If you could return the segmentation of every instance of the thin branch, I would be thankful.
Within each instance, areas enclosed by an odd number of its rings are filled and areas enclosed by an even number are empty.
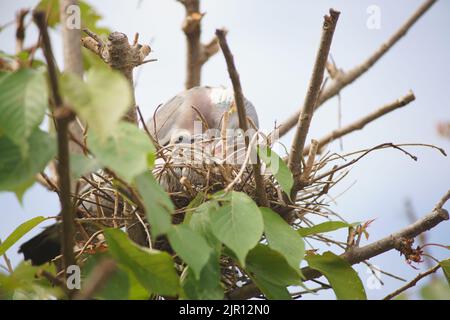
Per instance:
[[[411,281],[405,285],[384,297],[383,300],[390,300],[410,288],[415,286],[418,282],[419,281],[427,276],[432,274],[436,272],[441,266],[438,264],[432,268],[426,271],[427,272],[420,273]]]
[[[73,118],[72,112],[67,108],[63,106],[63,102],[60,95],[56,68],[46,24],[45,12],[39,11],[33,11],[33,18],[39,29],[42,40],[42,47],[47,64],[51,90],[55,106],[54,115],[56,123],[58,151],[58,158],[57,169],[60,193],[58,193],[61,205],[62,226],[61,239],[61,244],[63,259],[63,270],[66,270],[68,266],[76,264],[73,249],[75,244],[74,237],[74,213],[70,196],[71,192],[71,184],[68,139],[68,127],[70,122]]]
[[[354,247],[340,256],[352,265],[362,262],[386,252],[397,248],[399,241],[406,238],[410,239],[416,237],[420,234],[433,228],[444,221],[449,220],[449,215],[448,211],[441,208],[450,197],[450,189],[445,196],[439,201],[437,206],[433,211],[409,226],[398,232],[390,235],[371,244],[361,247]],[[234,300],[247,299],[254,297],[260,294],[258,289],[253,282],[231,292],[228,296],[229,298]],[[304,281],[318,278],[322,275],[320,272],[309,267],[305,267],[301,269],[304,276]]]
[[[390,50],[409,30],[431,7],[437,0],[428,0],[423,3],[407,21],[384,43],[369,58],[359,65],[347,72],[341,72],[336,76],[331,85],[327,86],[320,96],[316,105],[316,109],[333,97],[340,93],[341,90],[352,83],[366,72]],[[279,137],[283,136],[293,128],[297,122],[301,111],[298,111],[281,124],[279,130]]]
[[[14,271],[10,260],[7,256],[5,252],[3,255],[3,258],[7,267],[6,271],[7,270],[11,275]],[[0,240],[0,245],[2,242],[0,238]]]
[[[292,172],[295,178],[299,178],[301,174],[301,162],[303,151],[313,114],[321,89],[325,69],[334,33],[339,17],[340,13],[330,8],[330,15],[326,15],[324,19],[321,39],[308,89],[301,113],[297,120],[297,129],[292,143],[288,165]],[[293,196],[297,191],[293,190]]]
[[[24,21],[26,16],[29,12],[29,9],[22,9],[17,12],[16,17],[16,54],[17,54],[24,50],[25,29],[25,25]]]
[[[318,146],[319,152],[323,147],[331,142],[351,133],[355,131],[363,129],[366,125],[395,110],[405,106],[415,100],[414,92],[409,92],[408,94],[380,108],[374,112],[360,119],[355,122],[337,130],[335,130],[318,140]],[[305,146],[303,153],[304,155],[308,154],[311,146]]]
[[[227,42],[226,37],[226,31],[217,29],[216,32],[217,37],[228,67],[228,72],[233,85],[234,98],[238,114],[239,125],[243,132],[247,132],[248,128],[247,119],[243,94],[238,72],[235,66],[234,59]],[[256,163],[252,165],[259,205],[268,207],[269,206],[265,189],[263,177],[261,175],[261,166],[259,156],[257,156]],[[249,147],[249,140],[247,135],[245,141],[247,148]]]

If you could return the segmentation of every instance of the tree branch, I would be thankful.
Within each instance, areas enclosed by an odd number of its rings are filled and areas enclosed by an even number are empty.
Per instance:
[[[349,125],[333,131],[325,136],[318,140],[318,148],[319,152],[323,147],[331,142],[355,131],[363,129],[367,124],[395,110],[405,106],[415,100],[415,96],[413,92],[409,92],[408,94],[380,108],[374,112],[364,117]],[[306,146],[303,151],[303,155],[309,154],[310,146]]]
[[[236,69],[233,56],[226,40],[226,30],[216,30],[216,34],[227,64],[229,76],[230,76],[233,86],[235,102],[238,114],[240,128],[247,133],[248,127],[243,93],[238,73]],[[256,191],[259,205],[268,207],[268,202],[263,179],[260,173],[260,160],[258,155],[256,163],[252,165],[253,167],[253,171],[256,187]],[[248,149],[249,146],[249,140],[247,134],[245,137],[245,142]]]
[[[323,26],[321,39],[308,89],[300,117],[298,117],[297,128],[291,147],[288,165],[294,175],[294,179],[298,179],[301,174],[301,162],[304,146],[309,129],[313,114],[321,88],[324,72],[328,57],[334,33],[340,12],[330,9],[330,15],[325,15]],[[296,191],[293,187],[293,195]]]
[[[151,48],[147,45],[141,45],[137,43],[137,35],[134,42],[131,46],[128,41],[128,37],[123,33],[119,32],[113,32],[108,36],[108,40],[106,44],[104,44],[98,35],[86,29],[83,31],[89,35],[81,39],[82,45],[97,55],[112,68],[118,70],[126,77],[130,84],[131,88],[133,88],[133,69],[141,64],[145,63],[144,59],[150,54]],[[136,104],[135,101],[134,92],[133,90],[132,103],[125,117],[125,120],[135,124],[137,124]]]
[[[22,51],[24,50],[25,29],[24,19],[29,12],[29,10],[27,9],[20,9],[16,14],[16,54],[18,54]]]
[[[100,37],[91,31],[85,29],[84,32],[89,35],[81,39],[82,45],[99,56],[106,63],[112,68],[121,72],[127,79],[131,88],[134,88],[133,81],[133,69],[141,64],[145,63],[144,59],[150,54],[151,48],[147,45],[140,45],[138,42],[140,35],[136,34],[132,44],[130,45],[127,37],[124,33],[116,32],[111,33],[108,37],[108,41],[105,45]],[[127,232],[131,240],[142,246],[148,246],[146,231],[136,217],[131,220],[126,220],[126,226]],[[132,102],[127,113],[124,117],[124,120],[132,123],[138,125],[138,122],[134,90],[133,89]]]
[[[363,247],[354,247],[340,256],[352,265],[362,262],[398,247],[399,242],[403,239],[409,239],[414,238],[422,233],[427,231],[435,227],[443,221],[449,220],[449,215],[448,211],[442,208],[446,201],[450,200],[450,189],[443,198],[438,203],[432,212],[400,231]],[[233,291],[228,295],[229,299],[237,300],[244,299],[248,299],[256,296],[260,294],[259,290],[253,282]],[[304,281],[312,280],[323,275],[320,272],[309,267],[305,267],[301,269],[304,276]]]
[[[419,280],[426,277],[427,276],[436,272],[441,266],[438,264],[432,268],[426,271],[427,272],[420,273],[411,281],[405,285],[393,292],[384,297],[383,300],[390,300],[410,288],[415,286]]]
[[[73,118],[73,113],[63,105],[62,99],[60,95],[55,62],[47,29],[46,22],[45,13],[41,11],[33,11],[33,18],[40,32],[42,40],[41,44],[47,64],[51,90],[55,106],[54,115],[56,125],[58,149],[58,158],[57,169],[60,193],[58,193],[61,205],[62,226],[61,239],[63,270],[67,270],[67,267],[76,263],[73,250],[75,244],[74,237],[74,213],[70,196],[71,190],[69,154],[68,139],[68,127],[70,122]]]
[[[219,43],[217,37],[215,37],[207,44],[201,44],[201,21],[206,13],[200,13],[200,0],[178,0],[185,8],[186,14],[182,29],[186,36],[187,54],[187,63],[185,87],[187,89],[201,85],[201,71],[202,67],[209,59],[211,57],[219,51]]]
[[[437,0],[428,0],[423,3],[407,21],[384,43],[369,58],[359,65],[347,72],[339,72],[335,77],[332,83],[324,89],[321,93],[315,108],[318,108],[330,99],[340,93],[341,90],[352,83],[367,71],[395,45],[409,30],[431,7]],[[301,111],[298,111],[281,124],[279,130],[279,136],[282,137],[296,125]]]
[[[72,73],[82,78],[83,74],[83,63],[80,44],[81,32],[78,28],[69,29],[67,26],[67,20],[73,18],[67,13],[67,8],[70,6],[78,5],[78,0],[60,0],[60,18],[62,30],[63,53],[64,59],[64,71]],[[79,118],[78,121],[72,121],[69,126],[69,130],[80,140],[83,140],[83,129],[79,123]],[[69,143],[69,149],[71,152],[80,154],[84,151],[81,148],[71,141]]]

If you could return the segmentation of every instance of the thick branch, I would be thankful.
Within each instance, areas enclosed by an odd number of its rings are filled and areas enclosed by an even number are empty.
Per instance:
[[[415,100],[414,92],[409,92],[408,94],[400,98],[395,101],[380,108],[374,112],[364,117],[349,125],[339,129],[335,130],[318,140],[318,150],[320,151],[323,147],[331,142],[355,131],[363,129],[367,124],[395,110],[405,106]],[[303,155],[309,154],[310,146],[304,147]]]
[[[129,44],[127,36],[119,32],[114,32],[109,35],[107,43],[103,43],[99,36],[86,29],[83,31],[89,35],[81,39],[82,45],[99,56],[106,63],[112,68],[121,72],[128,80],[131,88],[134,88],[133,81],[133,69],[138,66],[146,62],[145,59],[152,50],[148,45],[142,45],[138,44],[138,34],[136,34],[132,45]],[[138,220],[135,218],[130,221],[127,219],[126,224],[127,232],[131,240],[142,246],[148,246],[146,231]],[[132,102],[128,111],[123,120],[125,120],[138,125],[135,98],[133,89]]]
[[[67,11],[69,6],[78,5],[78,0],[60,0],[60,18],[62,29],[63,55],[64,57],[64,71],[72,73],[82,78],[83,74],[83,63],[80,44],[81,34],[80,29],[76,28],[71,29],[67,27],[67,23],[68,19],[73,19],[70,12]],[[78,121],[72,121],[69,126],[69,129],[79,140],[83,140],[83,129]],[[82,153],[82,149],[70,140],[69,145],[69,149],[71,152],[80,154]]]
[[[321,93],[316,106],[316,110],[319,107],[331,98],[335,96],[345,87],[352,83],[367,71],[405,35],[409,30],[430,8],[437,0],[426,0],[403,25],[364,62],[347,72],[339,72],[331,84],[326,87]],[[300,112],[299,110],[280,125],[279,132],[279,136],[282,137],[296,125]]]
[[[137,43],[137,37],[132,45],[129,44],[127,36],[123,33],[117,32],[113,32],[108,36],[108,40],[106,44],[104,44],[98,35],[86,29],[84,31],[89,35],[81,39],[82,45],[102,58],[102,60],[113,68],[121,72],[126,77],[130,84],[131,88],[133,88],[133,69],[138,66],[146,62],[144,59],[151,52],[151,48],[147,45],[141,45]],[[137,119],[135,98],[133,93],[132,102],[124,120],[137,124]]]
[[[201,85],[201,74],[202,66],[208,61],[210,57],[217,53],[219,49],[219,45],[217,37],[215,37],[207,44],[201,44],[201,21],[205,14],[200,12],[200,0],[177,0],[184,5],[186,13],[185,19],[183,23],[182,29],[186,36],[187,54],[187,63],[185,87],[187,89]]]
[[[34,20],[40,31],[42,42],[42,47],[47,64],[48,72],[53,100],[55,105],[54,116],[56,122],[58,151],[58,158],[57,169],[59,185],[59,197],[61,205],[62,227],[61,238],[62,258],[64,270],[69,266],[75,264],[75,261],[73,249],[75,244],[74,239],[74,214],[70,196],[71,190],[68,139],[68,127],[70,122],[73,118],[71,111],[63,106],[63,102],[59,90],[56,67],[46,24],[45,13],[41,11],[34,11],[33,16]]]
[[[363,247],[356,247],[351,249],[340,256],[351,264],[351,265],[359,263],[374,257],[391,250],[397,248],[399,241],[406,238],[409,239],[414,238],[423,233],[435,227],[443,221],[449,220],[449,215],[448,211],[442,208],[445,203],[450,197],[450,189],[442,199],[441,199],[432,212],[400,231]],[[229,294],[228,298],[237,300],[244,299],[248,299],[256,296],[260,294],[258,288],[252,283],[251,283],[241,288],[239,288]],[[302,268],[302,272],[305,278],[304,281],[311,280],[319,277],[322,275],[320,272],[309,267]]]
[[[330,9],[330,15],[325,15],[324,20],[322,34],[320,44],[309,85],[308,90],[301,113],[300,118],[298,116],[297,129],[292,143],[288,165],[296,179],[301,175],[301,162],[303,151],[313,114],[321,88],[324,73],[334,33],[340,12]]]
[[[236,107],[238,114],[240,128],[247,133],[248,127],[243,93],[238,73],[236,69],[233,56],[226,40],[226,31],[222,30],[216,30],[216,34],[227,64],[228,72],[232,82]],[[260,160],[257,155],[256,164],[253,164],[253,172],[255,180],[257,196],[258,197],[259,205],[268,206],[267,196],[265,191],[264,180],[260,173]],[[247,135],[245,141],[247,148],[249,147],[249,140]]]

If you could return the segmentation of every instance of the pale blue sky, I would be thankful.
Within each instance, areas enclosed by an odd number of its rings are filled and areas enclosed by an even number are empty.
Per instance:
[[[331,49],[332,54],[339,67],[348,69],[361,62],[395,31],[420,4],[422,0],[377,0],[305,1],[283,0],[262,1],[250,0],[203,0],[202,10],[207,12],[203,25],[203,39],[208,42],[217,27],[226,27],[229,31],[228,40],[239,71],[244,92],[257,108],[262,128],[269,130],[275,121],[281,122],[302,104],[319,40],[323,15],[332,7],[342,12]],[[425,15],[401,41],[366,74],[353,85],[342,92],[342,120],[344,125],[405,94],[412,88],[418,99],[408,106],[393,113],[344,139],[344,151],[358,150],[385,142],[406,143],[432,143],[450,151],[450,141],[438,136],[435,129],[437,122],[444,120],[450,121],[449,100],[450,50],[448,24],[450,5],[448,1],[441,0]],[[410,148],[419,159],[416,163],[397,151],[387,150],[373,154],[356,165],[344,181],[330,194],[335,197],[352,185],[349,190],[338,198],[334,207],[348,221],[358,221],[376,218],[370,229],[370,240],[376,240],[408,224],[404,206],[405,199],[410,198],[418,215],[428,213],[437,201],[450,187],[450,160],[432,149]],[[183,89],[185,72],[185,39],[180,29],[184,14],[184,8],[174,0],[143,0],[138,7],[138,1],[108,1],[90,0],[104,17],[102,25],[126,33],[131,39],[136,31],[140,33],[142,42],[150,42],[157,62],[145,65],[137,71],[137,101],[147,118],[151,116],[155,107]],[[27,193],[22,208],[11,194],[0,194],[0,238],[5,238],[19,223],[38,215],[56,215],[58,211],[58,198],[36,185]],[[333,99],[324,105],[314,117],[309,137],[318,138],[337,127],[337,100]],[[223,57],[219,53],[203,68],[203,85],[230,85]],[[372,260],[385,270],[411,279],[417,272],[405,264],[396,251]],[[18,8],[33,6],[37,1],[7,1],[1,0],[0,24],[12,20]],[[371,30],[366,27],[367,9],[372,4],[381,8],[381,30]],[[403,284],[384,275],[385,286],[379,290],[367,290],[369,298],[379,298]],[[428,241],[449,244],[449,223],[444,223],[429,234]],[[0,48],[8,52],[14,51],[14,29],[9,28],[0,33]],[[57,60],[61,62],[61,42],[57,31],[52,36]],[[8,253],[15,265],[21,260],[15,245]],[[434,256],[441,259],[449,256],[441,249],[432,250]],[[27,35],[27,45],[35,41],[36,33],[33,29]],[[358,266],[364,284],[369,276],[364,267]],[[338,142],[329,146],[332,151],[340,151]],[[289,146],[292,132],[282,140]],[[318,297],[334,297],[331,291]],[[336,233],[336,238],[343,239],[344,235]]]

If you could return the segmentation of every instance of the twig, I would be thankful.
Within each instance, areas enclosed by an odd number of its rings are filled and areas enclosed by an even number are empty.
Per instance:
[[[418,282],[418,281],[427,276],[436,272],[441,266],[438,264],[432,268],[426,271],[427,272],[420,273],[411,281],[410,282],[384,297],[383,300],[390,300],[410,288],[415,286]]]
[[[301,174],[301,162],[303,151],[313,114],[321,88],[325,67],[328,57],[334,33],[339,17],[340,13],[330,8],[330,15],[325,15],[323,26],[321,39],[308,89],[301,114],[298,118],[297,129],[291,147],[288,165],[294,175],[294,179],[299,179]],[[295,194],[297,190],[294,188],[291,196]]]
[[[60,287],[66,294],[69,294],[68,289],[64,281],[63,281],[56,276],[49,272],[45,270],[41,269],[36,274],[36,276],[46,278],[52,285]]]
[[[243,94],[238,72],[235,66],[234,59],[227,42],[226,37],[226,31],[218,29],[216,33],[221,48],[226,61],[229,75],[232,82],[234,94],[234,98],[238,114],[239,126],[244,132],[247,132],[248,128],[246,113]],[[257,156],[256,163],[252,165],[256,188],[256,191],[259,205],[265,206],[269,206],[265,189],[263,177],[261,176],[260,161],[259,156]],[[246,135],[245,142],[248,149],[249,147],[249,140]]]
[[[331,142],[340,138],[357,130],[361,130],[369,123],[395,110],[405,106],[415,100],[414,92],[411,92],[406,95],[402,97],[391,103],[384,106],[372,113],[360,119],[355,122],[344,127],[334,131],[330,133],[318,140],[318,146],[319,152],[326,145]],[[308,153],[310,149],[310,146],[305,146],[303,153],[304,155]]]
[[[305,168],[303,171],[301,180],[303,183],[307,183],[311,174],[313,167],[319,144],[319,142],[315,140],[312,140],[310,149],[308,151],[308,159],[306,163]]]
[[[340,72],[340,74],[336,76],[331,85],[328,86],[321,94],[316,105],[316,109],[322,105],[327,101],[338,94],[341,90],[353,82],[366,72],[390,50],[429,9],[437,0],[428,0],[423,3],[407,21],[384,43],[369,58],[359,65],[347,72]],[[279,137],[283,136],[296,125],[301,111],[298,111],[280,125],[279,132]]]
[[[7,268],[6,270],[11,274],[14,272],[12,271],[14,271],[12,266],[11,263],[10,259],[7,256],[5,252],[3,255],[4,260],[6,264]],[[0,245],[2,242],[0,238],[0,240]]]
[[[448,211],[441,208],[450,196],[450,189],[445,196],[438,202],[438,206],[442,206],[436,208],[430,213],[419,220],[400,231],[390,235],[371,244],[358,248],[353,248],[340,256],[352,265],[359,263],[396,248],[399,240],[403,238],[413,238],[424,232],[428,231],[444,221],[449,220],[449,215]],[[243,299],[247,299],[259,295],[259,290],[253,282],[231,292],[228,296],[229,298],[238,300]],[[318,278],[322,275],[320,272],[309,267],[305,267],[301,269],[304,276],[304,281]]]
[[[68,127],[70,122],[73,118],[73,114],[64,106],[60,95],[55,64],[45,19],[45,13],[41,11],[33,11],[33,18],[40,31],[42,39],[42,47],[47,64],[51,90],[55,107],[54,111],[57,130],[58,156],[58,160],[57,169],[59,185],[59,197],[61,204],[62,227],[61,238],[61,244],[63,259],[63,270],[66,270],[68,266],[75,265],[75,261],[73,249],[75,244],[74,237],[74,213],[70,197],[71,191],[70,165],[69,160],[68,135]]]
[[[25,29],[24,19],[29,12],[29,9],[22,9],[17,12],[16,17],[16,54],[20,53],[24,49]]]

